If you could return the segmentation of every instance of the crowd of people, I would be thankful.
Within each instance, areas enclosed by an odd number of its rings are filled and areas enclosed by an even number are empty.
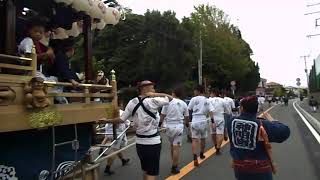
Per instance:
[[[173,89],[172,94],[156,93],[154,87],[154,83],[146,80],[138,83],[139,96],[131,100],[127,105],[119,118],[105,121],[120,124],[116,127],[119,131],[123,131],[127,125],[122,123],[127,123],[128,119],[133,122],[136,132],[136,150],[141,163],[141,167],[143,171],[145,180],[154,179],[159,175],[159,166],[161,147],[161,141],[159,127],[163,127],[167,130],[165,133],[170,143],[172,163],[171,174],[180,174],[179,165],[180,150],[185,129],[189,132],[191,143],[194,166],[199,166],[198,158],[204,159],[205,143],[209,132],[217,155],[221,155],[221,146],[223,141],[228,139],[228,136],[232,139],[230,149],[236,178],[240,180],[243,179],[272,179],[271,172],[275,170],[270,157],[269,149],[264,145],[273,142],[282,142],[287,139],[290,133],[288,127],[279,122],[270,121],[257,119],[257,113],[263,111],[263,105],[266,99],[251,96],[243,98],[241,101],[235,99],[230,95],[223,93],[216,89],[211,89],[209,98],[205,96],[205,90],[203,86],[197,86],[194,90],[194,96],[188,104],[182,100],[182,90],[179,88]],[[27,57],[31,56],[33,46],[35,46],[37,57],[37,67],[38,71],[37,76],[47,80],[52,80],[71,83],[75,90],[83,78],[85,74],[77,73],[71,69],[69,61],[74,54],[74,43],[72,39],[58,40],[52,40],[48,43],[43,42],[47,35],[45,25],[38,21],[34,20],[27,24],[25,39],[21,41],[18,47],[19,55]],[[105,76],[103,71],[98,71],[96,79],[93,83],[102,84],[109,84],[108,80]],[[127,138],[124,134],[117,142],[113,150],[118,150],[126,145]],[[111,169],[113,159],[109,159],[104,172],[110,175],[114,173]],[[117,154],[123,165],[127,165],[130,159],[125,159],[122,154]],[[111,136],[106,136],[103,143],[114,140]],[[55,99],[60,103],[68,103],[67,99]],[[109,132],[112,128],[107,124],[105,129]],[[70,91],[70,89],[63,89],[63,91]],[[94,101],[101,101],[101,99],[94,99]],[[312,102],[313,107],[318,105],[316,104]],[[270,102],[270,98],[266,100]]]
[[[181,99],[183,91],[179,88],[173,89],[172,94],[156,93],[153,82],[146,80],[138,83],[139,96],[129,101],[122,114],[119,118],[113,119],[103,119],[108,123],[125,123],[129,118],[136,130],[136,149],[141,165],[144,180],[154,180],[159,174],[159,166],[161,147],[161,140],[159,127],[165,127],[165,133],[170,144],[171,150],[171,173],[176,174],[180,173],[179,167],[180,149],[182,145],[183,134],[186,128],[190,132],[193,161],[194,166],[199,166],[199,159],[205,159],[205,153],[206,139],[210,132],[216,154],[221,155],[221,143],[230,137],[230,149],[235,175],[238,180],[263,179],[269,180],[272,179],[272,174],[275,170],[271,155],[270,142],[283,142],[289,137],[290,131],[288,127],[278,121],[267,121],[271,118],[267,114],[265,119],[258,119],[257,115],[259,103],[257,96],[250,96],[242,98],[240,102],[238,102],[216,89],[211,89],[209,98],[205,96],[205,90],[203,86],[198,86],[194,88],[194,96],[188,104]]]

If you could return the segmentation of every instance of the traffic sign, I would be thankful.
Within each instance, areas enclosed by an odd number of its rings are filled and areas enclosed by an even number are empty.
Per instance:
[[[300,82],[300,78],[297,78],[296,81],[299,82]]]
[[[298,86],[302,85],[301,84],[299,81],[295,84]]]
[[[231,86],[231,90],[234,91],[236,90],[236,86],[232,85],[234,86]]]
[[[230,84],[231,86],[235,86],[236,85],[236,81],[231,81]]]

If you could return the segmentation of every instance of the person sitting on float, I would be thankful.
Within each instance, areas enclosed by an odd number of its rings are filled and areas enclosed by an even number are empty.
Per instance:
[[[51,74],[52,76],[56,76],[58,78],[59,82],[68,82],[72,83],[73,86],[78,86],[80,81],[75,71],[73,71],[70,67],[70,60],[72,56],[73,56],[75,51],[73,46],[74,44],[73,39],[69,38],[70,39],[58,40],[52,40],[51,43],[53,45],[55,52],[56,55]]]
[[[32,19],[27,23],[26,28],[26,37],[23,39],[18,47],[19,54],[26,57],[31,57],[32,50],[33,46],[35,46],[37,57],[37,68],[41,73],[38,72],[37,75],[43,78],[47,75],[50,67],[53,63],[53,62],[55,55],[53,49],[44,45],[39,41],[43,38],[45,31],[45,26],[43,22],[39,19]]]

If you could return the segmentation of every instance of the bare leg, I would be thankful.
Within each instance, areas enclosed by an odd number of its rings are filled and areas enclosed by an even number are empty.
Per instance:
[[[205,159],[204,153],[205,149],[206,142],[205,141],[206,139],[205,138],[201,138],[200,147],[200,157],[201,159]]]
[[[122,153],[118,153],[117,155],[120,160],[124,159],[123,158],[123,154]]]
[[[173,150],[174,147],[171,143],[171,157],[173,160],[174,154],[174,148]]]
[[[193,138],[192,141],[192,153],[194,154],[198,154],[196,153],[199,142],[199,139],[197,139]]]
[[[224,136],[223,138],[223,136],[225,135],[221,134],[217,134],[216,137],[216,145],[217,155],[221,154],[220,151],[221,145],[223,141]]]
[[[205,144],[206,146],[205,138],[202,138],[201,141],[201,152],[204,152],[205,150]]]
[[[211,134],[212,140],[213,143],[215,148],[217,148],[217,138],[216,134]]]
[[[109,175],[115,174],[114,173],[114,172],[110,170],[110,169],[115,157],[113,156],[111,157],[107,160],[107,164],[105,168],[104,173],[108,174]]]
[[[144,175],[143,179],[146,180],[156,180],[156,176],[147,175],[145,172]]]
[[[193,138],[192,141],[192,150],[194,161],[194,166],[198,166],[199,165],[196,152],[197,150],[198,145],[199,143],[199,139]]]
[[[122,164],[122,166],[124,166],[128,164],[130,160],[131,159],[125,159],[122,153],[118,153],[117,155],[120,160],[121,160]]]
[[[228,139],[228,132],[226,127],[224,130],[224,141],[227,141]]]
[[[221,148],[221,147],[223,140],[224,136],[223,138],[223,134],[218,134],[216,135],[217,143],[216,141],[217,145],[217,148]]]
[[[108,139],[105,137],[104,137],[103,141],[100,143],[104,145],[105,144],[106,144]]]
[[[112,157],[108,158],[107,162],[107,166],[111,167],[111,165],[112,165],[115,158],[113,155]]]
[[[172,162],[172,166],[176,166],[177,168],[178,165],[180,153],[180,146],[176,145],[171,146],[173,147],[173,151]]]

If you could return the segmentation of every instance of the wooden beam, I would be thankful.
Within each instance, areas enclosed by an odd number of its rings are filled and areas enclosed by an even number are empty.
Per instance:
[[[12,82],[19,83],[25,83],[30,81],[32,77],[33,76],[23,75],[18,75],[4,74],[0,74],[0,82],[3,83],[9,83],[7,82],[12,83]]]
[[[0,63],[0,68],[7,68],[12,69],[27,70],[33,70],[33,68],[29,66],[14,65],[12,64]]]
[[[112,88],[113,87],[109,85],[105,85],[91,84],[80,84],[77,86],[81,87],[85,87],[100,88],[104,90],[104,89],[111,90]],[[67,86],[73,86],[72,83],[62,82],[48,81],[44,81],[45,84],[52,85]]]
[[[3,54],[0,54],[0,58],[6,58],[10,59],[19,60],[32,61],[32,59],[30,58],[15,56]]]
[[[85,98],[85,97],[90,99],[92,97],[110,98],[114,97],[113,96],[113,94],[107,93],[87,93],[89,94],[83,93],[50,93],[49,91],[48,96],[51,97],[56,97],[54,96],[63,97],[80,97]]]
[[[6,24],[6,14],[5,11],[6,13],[5,3],[6,5],[5,1],[0,1],[0,32],[5,32]],[[0,33],[0,53],[4,53],[5,51],[5,39],[6,33]]]
[[[70,104],[60,104],[52,105],[53,108],[57,110],[61,114],[63,118],[63,122],[58,125],[74,124],[90,122],[94,122],[99,120],[103,118],[109,119],[113,117],[106,112],[107,109],[111,108],[112,104],[110,103],[92,103],[88,104],[82,103],[74,103]],[[0,110],[1,115],[0,122],[1,126],[0,127],[0,133],[3,132],[17,131],[20,130],[32,129],[29,124],[28,119],[29,111],[27,111],[25,105],[21,104],[22,105],[16,105],[2,106]]]
[[[85,64],[84,62],[85,68],[85,79],[87,83],[90,80],[92,80],[92,43],[92,35],[91,24],[91,20],[90,16],[85,16],[84,19],[83,24],[84,42],[84,58]]]
[[[5,33],[5,54],[11,54],[11,55],[15,54],[16,48],[16,13],[15,0],[6,0],[5,3],[6,1],[5,10],[6,8],[5,15],[5,19],[6,23],[5,30],[4,35]]]

